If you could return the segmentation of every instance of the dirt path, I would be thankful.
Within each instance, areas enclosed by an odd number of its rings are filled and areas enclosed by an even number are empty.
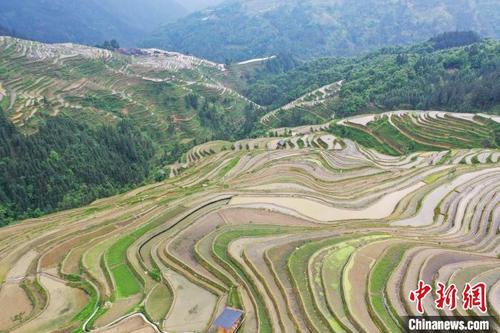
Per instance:
[[[304,106],[313,106],[320,103],[324,101],[323,97],[317,98],[316,95],[317,93],[325,94],[328,89],[334,89],[334,94],[340,91],[342,84],[343,80],[337,82],[331,83],[321,87],[313,91],[307,93],[287,104],[283,106],[269,112],[263,116],[260,120],[261,123],[264,124],[268,122],[270,118],[275,117],[278,112],[282,110],[287,110],[291,109],[295,107]],[[307,98],[314,96],[312,100],[307,100]]]
[[[135,314],[124,319],[115,324],[113,324],[108,327],[99,329],[94,331],[96,333],[159,333],[158,329],[145,320],[144,316],[137,314]]]

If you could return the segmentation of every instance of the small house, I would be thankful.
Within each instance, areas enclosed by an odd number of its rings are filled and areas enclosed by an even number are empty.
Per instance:
[[[285,149],[286,147],[286,142],[282,139],[280,139],[277,143],[277,149]]]
[[[217,333],[233,333],[237,331],[241,324],[243,319],[243,311],[234,308],[226,307],[224,310],[215,321],[214,324],[217,329]]]

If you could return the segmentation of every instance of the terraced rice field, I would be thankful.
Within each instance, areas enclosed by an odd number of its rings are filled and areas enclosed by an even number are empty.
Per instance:
[[[140,50],[140,55],[133,57],[92,47],[73,44],[47,44],[0,36],[0,105],[12,122],[26,133],[35,132],[47,116],[66,115],[91,123],[113,123],[123,118],[128,118],[140,125],[142,131],[154,133],[155,138],[163,145],[171,144],[174,133],[181,140],[191,141],[195,137],[207,137],[206,129],[200,125],[196,110],[185,101],[186,96],[195,95],[202,99],[219,100],[231,105],[233,114],[239,115],[249,103],[257,109],[260,107],[235,91],[207,77],[206,73],[222,73],[225,69],[223,65],[177,53],[153,49]]]
[[[428,113],[417,115],[404,112],[388,118],[404,134],[426,147],[425,151],[390,156],[328,132],[326,126],[278,130],[295,136],[250,139],[237,142],[216,141],[197,146],[188,152],[181,162],[172,166],[171,179],[120,195],[95,202],[89,206],[19,223],[0,229],[0,304],[9,304],[8,310],[0,312],[0,332],[214,332],[213,321],[226,305],[245,310],[242,332],[403,332],[402,317],[417,311],[407,296],[420,279],[431,285],[454,283],[461,288],[468,282],[487,282],[488,313],[494,317],[494,329],[499,330],[500,250],[500,151],[493,147],[480,147],[481,140],[488,137],[490,122],[483,117]],[[366,119],[346,120],[344,124],[375,133],[374,116]],[[405,139],[394,140],[379,129],[382,142],[397,151]],[[424,303],[425,313],[438,315],[432,294]],[[455,128],[477,128],[465,137],[457,137]],[[464,314],[458,309],[444,314]]]

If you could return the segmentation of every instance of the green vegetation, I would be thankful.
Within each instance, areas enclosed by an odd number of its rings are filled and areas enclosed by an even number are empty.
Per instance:
[[[96,45],[96,47],[109,50],[116,50],[120,48],[120,46],[117,40],[113,39],[109,41],[107,40],[106,40],[100,45]]]
[[[123,73],[118,70],[131,62],[130,58],[114,53],[112,59],[91,59],[76,57],[55,63],[51,58],[34,63],[11,48],[1,48],[0,78],[4,89],[9,87],[8,82],[12,81],[16,90],[32,92],[40,98],[33,100],[18,92],[12,110],[1,112],[0,131],[5,134],[1,136],[0,163],[0,226],[13,221],[87,204],[98,198],[113,195],[147,182],[162,181],[169,173],[158,171],[166,165],[176,162],[194,145],[214,139],[241,139],[251,135],[258,122],[257,111],[244,99],[202,84],[190,85],[188,90],[178,82],[156,82],[138,80],[135,73]],[[93,81],[95,85],[82,86],[78,93],[63,91],[68,86],[79,86],[84,81]],[[196,80],[200,79],[203,67],[188,71]],[[2,106],[10,105],[10,94],[2,99]],[[41,88],[44,94],[39,96],[37,90]],[[13,43],[28,43],[25,41],[9,41]],[[180,76],[189,74],[175,72]],[[173,72],[163,73],[170,76]]]
[[[330,124],[329,131],[333,134],[340,137],[350,139],[357,142],[363,146],[368,148],[372,148],[382,153],[394,156],[399,155],[398,152],[389,146],[380,142],[374,137],[366,132],[362,130],[357,128],[344,126],[333,123]]]
[[[22,135],[6,118],[0,109],[0,226],[20,218],[39,215],[60,209],[66,209],[89,203],[99,197],[112,195],[143,183],[149,176],[150,164],[154,153],[152,142],[135,129],[128,121],[123,121],[113,126],[100,125],[92,127],[67,117],[48,118],[38,132],[29,136]]]
[[[187,10],[176,1],[166,0],[159,3],[153,0],[146,0],[139,3],[134,1],[127,2],[112,0],[103,0],[99,2],[90,1],[56,2],[47,2],[30,0],[21,2],[6,1],[2,3],[3,14],[0,18],[0,23],[11,31],[26,38],[48,42],[77,42],[91,45],[101,42],[110,37],[118,39],[128,46],[132,46],[142,39],[152,30],[160,25],[174,20],[186,14]]]
[[[237,156],[232,159],[221,169],[219,173],[219,177],[223,177],[224,176],[237,165],[240,159],[240,156]]]
[[[116,298],[125,298],[136,294],[141,291],[141,287],[140,283],[135,275],[126,264],[122,264],[118,266],[110,269],[114,280],[116,284]]]
[[[82,328],[84,321],[88,319],[94,312],[99,305],[100,301],[96,290],[88,281],[82,280],[81,281],[80,277],[76,283],[71,283],[71,287],[79,288],[84,290],[88,296],[88,302],[84,308],[74,317],[72,321],[78,322],[82,325],[76,330],[72,333],[80,332],[84,332]]]
[[[430,278],[440,276],[450,283],[478,279],[496,267],[493,256],[477,256],[491,249],[490,238],[495,236],[494,200],[498,181],[493,163],[497,163],[498,150],[487,148],[445,150],[441,153],[417,153],[400,158],[387,158],[337,138],[334,142],[347,148],[341,151],[324,149],[333,137],[317,127],[315,133],[297,133],[284,139],[286,146],[279,149],[264,149],[279,140],[271,137],[238,141],[243,150],[229,151],[230,142],[216,141],[194,147],[189,154],[192,165],[178,176],[78,208],[6,227],[2,237],[3,258],[0,264],[0,280],[9,282],[2,294],[16,300],[0,325],[2,331],[30,330],[43,332],[48,330],[81,333],[85,330],[102,330],[105,324],[135,313],[142,313],[162,331],[205,331],[224,304],[246,311],[243,330],[267,333],[279,330],[283,332],[305,331],[332,332],[369,331],[399,332],[403,325],[401,316],[416,305],[403,297],[422,274]],[[405,150],[415,139],[411,136],[422,132],[431,140],[435,135],[443,145],[476,144],[494,134],[493,124],[483,117],[437,113],[400,113],[391,117],[375,116],[373,123],[352,119],[333,124],[331,130],[352,133],[368,145]],[[458,264],[457,258],[465,263],[457,274],[441,274],[441,262]],[[66,315],[55,321],[52,311],[65,303]],[[59,161],[65,156],[53,148],[47,154],[48,160]],[[21,264],[28,270],[25,279],[12,278]],[[382,214],[377,208],[381,201],[393,208]],[[124,331],[129,323],[120,321],[114,329]],[[306,149],[307,142],[315,142],[317,149]],[[445,134],[458,132],[457,128],[463,128],[463,136]],[[467,211],[460,222],[456,211]],[[428,225],[423,217],[435,212]],[[403,132],[394,122],[408,125]],[[450,237],[443,238],[442,230],[449,230]],[[132,325],[144,326],[136,317]],[[460,159],[465,161],[463,166],[453,165]],[[243,169],[236,166],[243,161],[248,161]],[[338,206],[343,201],[357,204]],[[495,315],[493,307],[487,315]],[[30,302],[34,310],[28,312]]]
[[[450,119],[450,115],[439,119],[421,119],[418,123],[411,115],[405,115],[400,117],[391,117],[394,123],[405,135],[421,142],[427,142],[432,145],[451,148],[462,148],[462,149],[479,147],[490,148],[500,147],[499,132],[500,134],[500,124],[492,120],[477,116],[473,117],[476,123],[459,119]]]
[[[243,309],[242,300],[241,302],[241,297],[236,287],[232,286],[229,291],[228,296],[227,305],[238,309]]]
[[[106,257],[107,262],[110,267],[114,266],[119,265],[126,262],[126,250],[133,244],[136,239],[134,236],[127,236],[122,238],[113,245],[109,250]],[[141,230],[143,229],[138,229]]]
[[[403,134],[389,122],[389,116],[384,116],[369,123],[368,122],[368,127],[371,133],[382,140],[386,144],[396,150],[400,155],[406,155],[416,151],[434,151],[441,150],[443,149],[438,147],[427,145],[425,145],[410,139]]]
[[[164,181],[169,174],[164,167],[177,161],[193,146],[212,140],[235,140],[261,136],[273,127],[325,123],[334,115],[336,119],[343,116],[396,109],[445,109],[457,111],[498,113],[498,81],[499,42],[492,40],[477,41],[474,34],[457,32],[437,36],[427,42],[413,46],[385,48],[357,58],[326,58],[304,63],[297,62],[293,57],[282,55],[265,62],[249,65],[233,64],[224,72],[203,65],[189,69],[178,70],[174,72],[136,69],[130,58],[114,53],[112,59],[91,59],[76,57],[60,62],[41,60],[35,63],[17,53],[13,47],[1,49],[0,79],[8,90],[11,84],[20,92],[44,91],[33,100],[26,94],[18,92],[13,108],[3,113],[0,123],[0,226],[13,221],[86,204],[98,198],[113,195],[147,182]],[[411,116],[393,117],[392,123],[384,118],[372,122],[367,128],[332,125],[329,131],[338,136],[351,139],[367,147],[394,156],[415,152],[456,148],[500,147],[500,126],[495,122],[478,116],[473,123],[466,121],[442,119],[415,121]],[[258,121],[264,114],[318,88],[342,80],[342,86],[338,94],[329,95],[324,102],[314,105],[302,105],[286,110],[278,110],[264,126]],[[249,98],[267,107],[263,109],[215,83],[227,82]],[[238,161],[234,158],[219,174],[227,174]],[[139,76],[163,77],[162,81],[140,80]],[[11,96],[6,96],[1,103],[6,107]],[[325,96],[319,91],[308,98]],[[75,94],[68,86],[79,86]],[[254,148],[244,144],[242,150]]]
[[[97,109],[102,111],[109,112],[119,115],[123,112],[122,111],[129,103],[116,95],[108,93],[104,91],[98,91],[94,93],[89,94],[82,98],[74,97],[68,97],[67,100],[73,102],[78,103],[85,107],[89,107]]]
[[[105,257],[106,263],[109,268],[116,287],[116,298],[123,298],[131,296],[140,292],[141,290],[141,285],[137,277],[130,269],[128,265],[127,254],[127,250],[134,242],[138,236],[147,230],[143,227],[129,236],[125,236],[111,246],[107,252]]]
[[[304,107],[296,107],[286,110],[278,110],[274,116],[269,118],[268,122],[266,122],[266,126],[278,128],[281,127],[292,127],[304,125],[321,124],[327,122],[331,118],[332,108],[332,103],[327,102],[324,104],[319,104],[318,106]]]
[[[447,115],[433,119],[426,119],[424,114],[403,114],[377,117],[364,126],[347,121],[345,126],[334,123],[330,125],[329,131],[338,136],[350,139],[368,148],[372,148],[382,153],[395,156],[406,155],[419,151],[439,151],[459,148],[463,149],[478,148],[495,148],[500,147],[499,142],[500,124],[492,120],[476,116],[476,122],[467,121]],[[444,158],[449,159],[449,153]],[[480,161],[472,161],[477,163]]]
[[[279,107],[317,88],[344,79],[339,98],[331,101],[330,110],[338,117],[396,109],[439,109],[466,112],[485,111],[498,113],[499,98],[497,92],[500,84],[498,78],[499,72],[500,42],[492,40],[485,40],[475,44],[446,49],[435,48],[432,41],[408,47],[388,47],[357,58],[328,58],[312,61],[278,73],[263,70],[248,78],[248,88],[243,92],[255,102],[275,108]],[[435,37],[445,44],[447,39],[452,44],[455,39],[452,34]],[[271,61],[278,62],[283,60],[278,58]]]
[[[157,47],[185,52],[222,63],[226,63],[280,54],[288,54],[299,59],[308,59],[329,56],[349,56],[361,53],[387,45],[396,45],[418,42],[442,32],[456,30],[459,25],[462,29],[475,30],[486,36],[500,37],[497,27],[498,17],[494,14],[500,11],[498,3],[490,1],[458,4],[453,0],[423,0],[410,3],[406,2],[382,0],[359,0],[355,2],[343,0],[334,3],[314,0],[290,1],[269,0],[264,2],[260,0],[240,0],[225,2],[208,13],[204,11],[193,14],[176,22],[164,26],[157,30],[143,45],[150,47]],[[470,42],[470,39],[462,38],[462,42]]]
[[[317,310],[309,285],[313,281],[309,281],[308,270],[308,260],[317,251],[324,247],[336,245],[348,239],[345,236],[316,242],[307,243],[293,252],[288,259],[288,269],[296,290],[301,297],[301,303],[305,311],[308,315],[308,322],[322,332],[330,331],[330,324],[334,327],[339,326],[335,319],[331,318],[328,322]]]
[[[445,170],[438,172],[432,174],[426,177],[425,176],[424,182],[428,184],[432,184],[439,180],[440,179],[446,176],[452,175],[456,170],[457,169],[453,169],[451,170]]]
[[[374,314],[371,316],[378,316],[375,320],[382,328],[386,328],[390,332],[396,332],[401,331],[401,324],[393,318],[397,318],[397,314],[386,299],[386,292],[385,288],[387,283],[387,279],[401,261],[403,255],[407,249],[411,248],[412,244],[405,244],[389,248],[381,258],[375,264],[370,274],[368,293],[367,297],[370,301]]]
[[[171,306],[173,299],[173,295],[169,288],[162,284],[158,284],[153,290],[150,294],[145,305],[145,309],[147,313],[155,322],[159,322],[163,320]]]

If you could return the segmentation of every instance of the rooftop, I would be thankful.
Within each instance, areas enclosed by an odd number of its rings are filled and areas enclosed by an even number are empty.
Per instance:
[[[227,307],[224,310],[215,321],[214,324],[218,327],[222,327],[228,329],[234,326],[235,323],[243,316],[243,312],[240,310],[235,309]]]

